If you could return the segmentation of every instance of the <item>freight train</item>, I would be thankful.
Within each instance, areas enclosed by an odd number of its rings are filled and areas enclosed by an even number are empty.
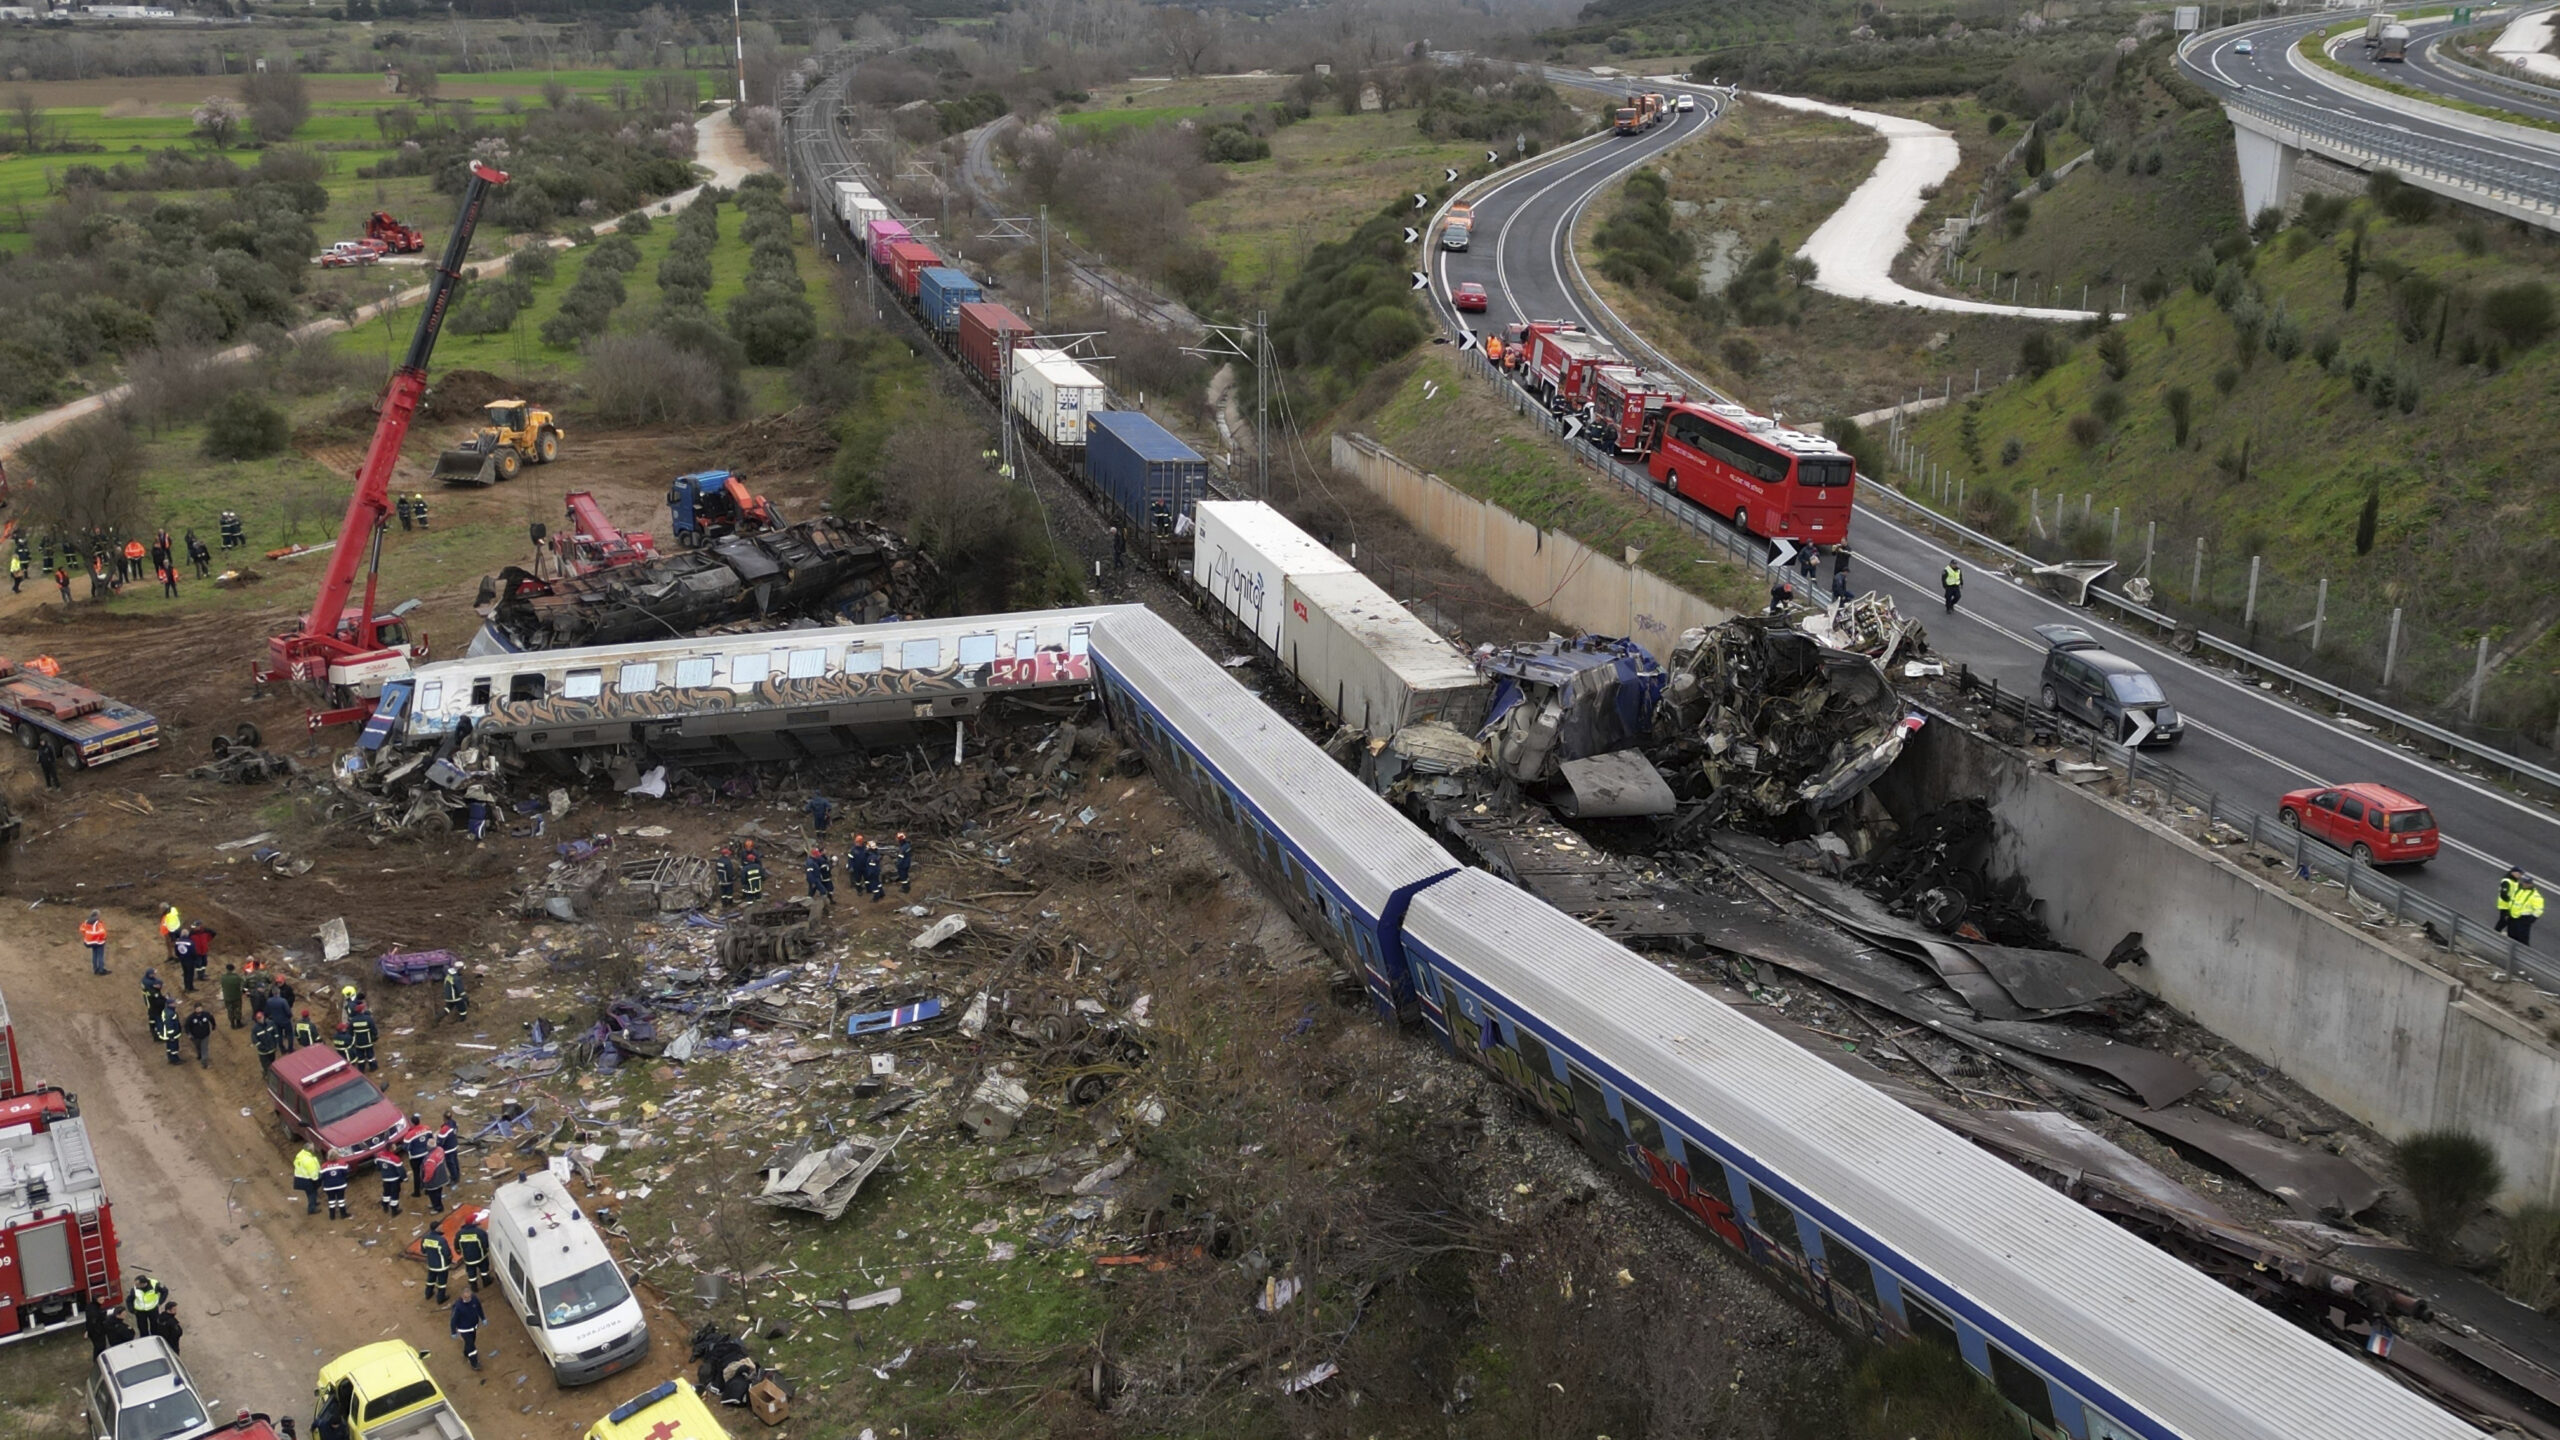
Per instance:
[[[1854,503],[1854,460],[1828,439],[1715,397],[1693,398],[1666,375],[1645,369],[1606,340],[1565,321],[1530,321],[1505,328],[1497,364],[1552,411],[1581,421],[1580,438],[1644,468],[1658,486],[1750,533],[1823,546],[1844,541]]]

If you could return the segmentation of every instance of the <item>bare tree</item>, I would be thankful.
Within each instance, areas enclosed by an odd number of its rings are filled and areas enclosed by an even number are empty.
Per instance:
[[[888,503],[899,510],[908,533],[946,565],[986,554],[1011,528],[1011,508],[1004,483],[984,460],[985,436],[945,405],[928,405],[891,434],[882,456]]]
[[[67,535],[118,535],[136,533],[144,523],[144,452],[141,442],[119,416],[111,413],[85,419],[28,442],[19,453],[19,478],[25,486],[21,515],[31,527]]]
[[[241,78],[241,97],[252,125],[260,139],[273,144],[287,140],[308,120],[311,108],[306,84],[300,69],[289,62],[270,62],[268,69],[250,71]]]
[[[32,91],[21,89],[13,94],[10,105],[10,119],[21,140],[20,149],[28,153],[37,153],[49,147],[52,128],[41,102]]]
[[[1203,61],[1219,38],[1216,26],[1205,12],[1178,6],[1166,6],[1158,10],[1157,37],[1159,45],[1179,74],[1194,75],[1200,73]]]

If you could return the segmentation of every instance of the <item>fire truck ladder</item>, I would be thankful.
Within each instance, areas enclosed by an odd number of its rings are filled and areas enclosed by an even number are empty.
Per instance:
[[[92,1195],[86,1204],[75,1203],[74,1219],[83,1292],[95,1300],[114,1297],[113,1267],[100,1206]],[[56,1146],[66,1186],[95,1184],[98,1166],[83,1122],[77,1118],[55,1120],[50,1132]]]

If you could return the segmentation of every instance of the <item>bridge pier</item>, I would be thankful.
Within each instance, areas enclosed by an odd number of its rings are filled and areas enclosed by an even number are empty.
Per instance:
[[[2300,132],[2236,107],[2225,107],[2233,127],[2237,153],[2244,223],[2271,206],[2281,211],[2289,208],[2303,147]]]
[[[2276,97],[2252,94],[2222,107],[2233,128],[2244,221],[2271,207],[2286,212],[2305,190],[2347,194],[2360,193],[2369,174],[2382,169],[2395,170],[2407,183],[2461,204],[2548,230],[2560,230],[2560,186],[2551,170],[2523,162],[2497,165],[2457,145],[2432,146],[2403,130],[2361,124]]]

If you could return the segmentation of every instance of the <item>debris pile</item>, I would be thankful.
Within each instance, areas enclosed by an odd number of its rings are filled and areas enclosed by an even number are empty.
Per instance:
[[[1562,762],[1610,753],[1644,741],[1665,685],[1663,671],[1635,641],[1586,635],[1569,640],[1553,636],[1542,642],[1478,650],[1475,663],[1496,682],[1481,737],[1497,770],[1508,779],[1529,784],[1554,779]]]
[[[1975,796],[1951,802],[1905,826],[1889,843],[1846,869],[1846,879],[1883,902],[1889,915],[1915,920],[1932,932],[2041,950],[2055,945],[2020,874],[1994,880],[1988,868],[1997,828],[1987,801]]]
[[[1684,804],[1682,826],[1772,825],[1802,810],[1817,816],[1855,797],[1890,766],[1918,721],[1910,716],[1874,658],[1828,647],[1780,618],[1746,617],[1682,635],[1654,722],[1652,757]]]

